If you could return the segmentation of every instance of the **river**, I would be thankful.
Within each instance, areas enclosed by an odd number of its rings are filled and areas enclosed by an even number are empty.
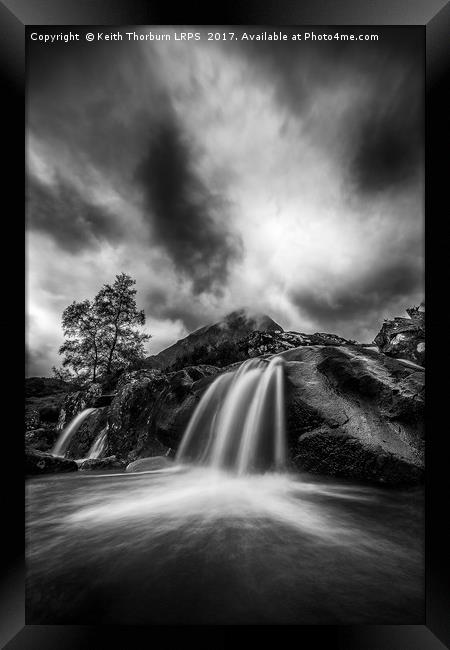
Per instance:
[[[424,619],[423,489],[395,490],[303,474],[271,473],[238,476],[210,468],[173,467],[166,470],[139,474],[100,473],[88,472],[31,478],[27,482],[27,624],[422,624]]]

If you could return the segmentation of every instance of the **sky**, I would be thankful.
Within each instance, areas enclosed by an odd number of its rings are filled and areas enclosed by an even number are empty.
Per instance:
[[[405,315],[405,308],[424,300],[424,179],[423,130],[424,108],[423,30],[403,27],[379,29],[379,42],[287,42],[207,41],[207,29],[194,28],[202,39],[188,42],[173,41],[176,28],[138,27],[134,31],[170,34],[171,41],[106,42],[28,43],[27,121],[26,126],[27,195],[26,212],[28,376],[50,376],[52,366],[61,364],[58,349],[63,341],[61,314],[72,301],[93,298],[102,286],[123,271],[136,279],[138,306],[146,311],[147,354],[155,354],[192,331],[242,307],[267,314],[289,331],[334,333],[363,342],[372,341],[385,318]]]

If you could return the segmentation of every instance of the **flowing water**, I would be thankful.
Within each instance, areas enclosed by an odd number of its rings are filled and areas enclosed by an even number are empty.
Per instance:
[[[282,624],[421,624],[424,618],[423,520],[421,490],[399,492],[308,476],[270,473],[239,476],[217,469],[201,467],[122,475],[66,475],[32,478],[27,484],[27,623],[40,624]]]
[[[50,624],[421,624],[424,620],[423,499],[422,489],[397,491],[286,471],[282,361],[274,358],[269,362],[254,360],[242,364],[237,371],[219,376],[205,393],[189,423],[173,467],[139,474],[97,473],[46,476],[30,479],[27,484],[27,624]]]
[[[91,460],[92,459],[98,459],[103,453],[105,449],[107,442],[107,431],[109,430],[105,426],[100,432],[94,441],[88,453],[87,459]]]
[[[95,408],[87,408],[82,411],[72,419],[70,423],[63,429],[52,451],[52,454],[58,456],[64,456],[71,441],[82,424],[88,417],[98,410]]]
[[[181,463],[188,462],[220,468],[229,468],[241,475],[269,469],[280,470],[284,468],[286,463],[283,383],[283,360],[279,357],[274,357],[268,362],[258,359],[251,359],[243,363],[236,371],[223,374],[216,379],[205,393],[191,418],[177,454],[177,460]]]

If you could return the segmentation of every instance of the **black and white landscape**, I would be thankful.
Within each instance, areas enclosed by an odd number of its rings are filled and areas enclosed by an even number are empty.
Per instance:
[[[420,624],[424,618],[423,520],[425,315],[423,283],[423,43],[420,29],[378,29],[379,41],[295,41],[290,38],[282,42],[240,41],[238,32],[220,29],[225,38],[211,41],[202,27],[199,40],[175,41],[179,28],[151,29],[172,38],[159,41],[87,41],[47,44],[37,41],[29,46],[27,137],[28,367],[26,386],[27,566],[27,623],[42,624]]]

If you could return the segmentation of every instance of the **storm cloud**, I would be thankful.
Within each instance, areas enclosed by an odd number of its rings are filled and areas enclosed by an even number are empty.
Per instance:
[[[329,331],[357,340],[372,341],[384,318],[404,314],[404,309],[423,300],[423,29],[378,28],[379,42],[207,42],[204,29],[200,42],[67,43],[51,47],[31,42],[28,53],[27,138],[28,374],[46,374],[59,363],[57,351],[62,342],[60,315],[70,301],[93,297],[102,285],[124,270],[137,280],[137,301],[147,314],[148,354],[154,354],[196,328],[241,307],[267,313],[285,328],[304,332]]]
[[[56,241],[61,248],[72,252],[101,246],[102,241],[118,241],[124,236],[124,224],[119,224],[107,210],[89,201],[63,179],[58,179],[50,185],[43,184],[36,179],[31,178],[28,182],[27,189],[27,206],[28,222],[30,229],[46,233]]]
[[[146,202],[146,213],[151,215],[151,226],[155,241],[163,245],[179,270],[193,280],[193,292],[199,293],[209,290],[221,292],[227,279],[228,268],[241,254],[241,242],[237,233],[229,232],[227,228],[229,214],[232,207],[229,200],[210,191],[195,169],[195,159],[191,154],[191,144],[176,121],[166,121],[149,136],[144,157],[136,172],[136,179],[142,186]]]

